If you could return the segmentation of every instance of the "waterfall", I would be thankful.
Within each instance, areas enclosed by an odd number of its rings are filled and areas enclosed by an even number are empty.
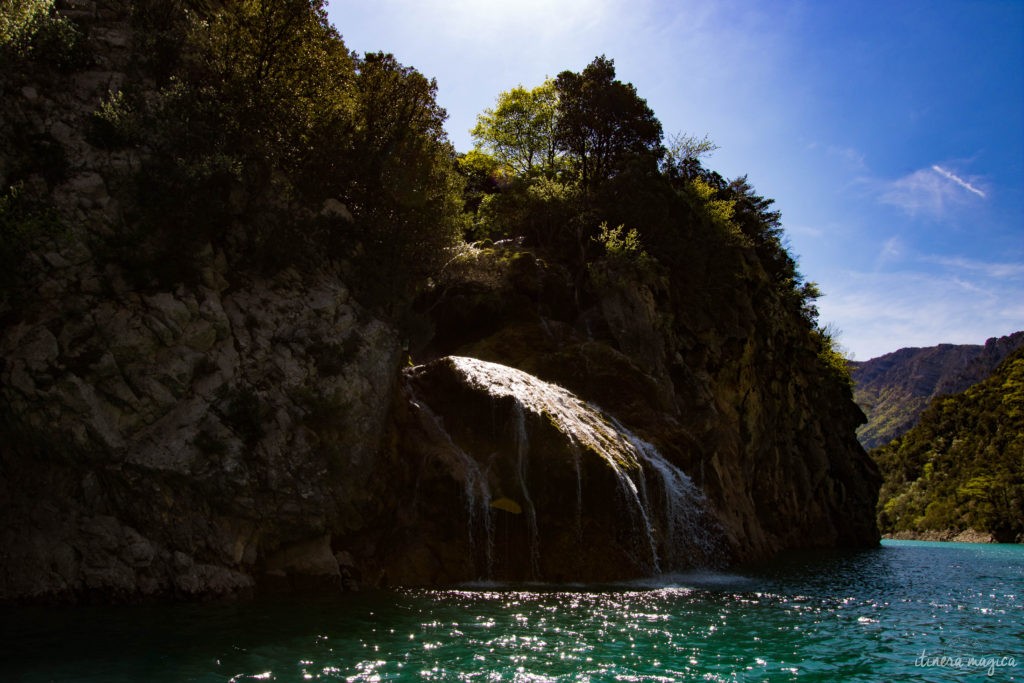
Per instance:
[[[441,418],[410,388],[411,404],[419,413],[420,422],[434,439],[442,442],[445,447],[440,450],[440,455],[456,478],[462,480],[466,509],[468,538],[471,549],[475,552],[478,548],[477,538],[479,526],[483,529],[484,578],[489,577],[493,566],[493,522],[489,508],[492,497],[487,478],[481,469],[479,463],[456,444],[444,426]]]
[[[635,565],[655,574],[678,567],[682,561],[691,566],[712,560],[717,528],[701,493],[688,476],[659,453],[655,447],[629,431],[614,418],[566,390],[522,371],[502,365],[466,357],[449,357],[436,362],[455,375],[458,383],[492,398],[492,406],[511,404],[511,450],[506,448],[505,490],[515,489],[521,505],[529,548],[529,570],[532,577],[541,578],[541,547],[544,536],[543,512],[530,485],[530,472],[539,453],[531,453],[532,426],[547,423],[564,437],[565,465],[574,469],[576,491],[565,491],[565,501],[558,503],[564,510],[571,494],[575,496],[574,535],[577,543],[583,541],[584,464],[595,455],[604,463],[598,470],[611,471],[621,504],[619,518],[630,521]],[[502,491],[493,451],[489,459],[481,452],[475,460],[446,433],[443,439],[452,452],[447,461],[461,475],[471,528],[482,517],[488,545],[491,541],[491,490]],[[572,553],[571,548],[554,548],[562,553]],[[434,423],[443,430],[439,417],[433,416]]]
[[[529,525],[531,578],[536,579],[540,577],[540,541],[536,515],[536,509],[531,498],[527,481],[529,449],[530,445],[525,413],[521,404],[515,403],[515,432],[518,481],[525,505],[525,511]]]
[[[704,495],[688,475],[668,461],[653,445],[638,437],[618,422],[613,421],[621,433],[631,442],[646,466],[651,469],[660,481],[664,500],[665,546],[677,553],[687,550],[690,559],[705,564],[712,563],[719,548],[718,525],[708,514]]]
[[[650,556],[650,568],[653,573],[660,573],[661,568],[656,547],[655,536],[647,506],[641,498],[640,488],[629,472],[639,473],[638,481],[643,482],[640,462],[635,447],[618,432],[609,418],[592,406],[561,387],[543,381],[529,374],[507,366],[471,358],[453,356],[449,358],[457,370],[472,384],[496,398],[508,397],[514,400],[521,416],[524,410],[539,416],[548,415],[558,424],[575,448],[590,449],[604,459],[617,478],[621,493],[627,502],[629,514],[636,519]],[[538,538],[535,512],[531,512],[531,534],[534,539]],[[530,554],[539,561],[539,547],[533,546]],[[531,501],[527,498],[529,511],[534,509]],[[527,443],[524,435],[519,444]],[[523,478],[524,494],[528,495]],[[520,463],[525,456],[520,452]]]

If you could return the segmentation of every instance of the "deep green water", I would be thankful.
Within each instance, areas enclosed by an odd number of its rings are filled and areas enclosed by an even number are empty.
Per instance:
[[[305,680],[564,681],[1024,680],[1024,546],[886,542],[880,549],[853,554],[820,553],[791,556],[765,567],[727,574],[695,573],[618,586],[477,586],[446,590],[405,590],[344,595],[330,600],[207,605],[0,609],[0,681],[301,681]]]

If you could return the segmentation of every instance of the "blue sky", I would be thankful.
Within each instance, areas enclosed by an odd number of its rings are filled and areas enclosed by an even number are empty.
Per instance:
[[[439,82],[438,101],[449,111],[448,134],[460,152],[471,148],[469,129],[500,92],[520,84],[531,87],[565,69],[580,70],[600,53],[614,59],[619,79],[633,83],[662,122],[666,133],[707,134],[721,147],[705,164],[729,178],[747,174],[758,193],[776,200],[790,244],[805,277],[822,287],[821,321],[837,327],[843,347],[863,361],[901,347],[978,342],[1024,328],[1024,1],[928,0],[766,2],[758,0],[330,0],[329,15],[350,48],[358,52],[385,50]]]

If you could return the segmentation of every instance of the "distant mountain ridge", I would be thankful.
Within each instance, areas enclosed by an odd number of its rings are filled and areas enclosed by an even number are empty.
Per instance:
[[[1024,346],[1009,354],[990,376],[961,393],[942,395],[932,401],[915,426],[900,438],[873,450],[871,454],[884,478],[879,500],[879,528],[885,533],[900,537],[923,538],[962,538],[965,531],[976,538],[992,538],[999,542],[1024,542]]]
[[[917,421],[933,397],[941,395],[959,393],[988,377],[1009,354],[1024,345],[1024,330],[1006,336],[988,339],[984,345],[962,345],[944,344],[923,348],[904,348],[867,361],[849,363],[855,384],[854,397],[869,421],[858,429],[858,438],[866,449],[878,447],[907,432]]]

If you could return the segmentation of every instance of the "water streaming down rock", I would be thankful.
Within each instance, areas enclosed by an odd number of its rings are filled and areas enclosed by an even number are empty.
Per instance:
[[[516,462],[519,487],[524,503],[523,509],[526,515],[528,524],[530,557],[530,578],[535,579],[540,577],[540,557],[539,530],[537,524],[536,509],[529,491],[528,478],[529,434],[526,423],[526,417],[522,404],[516,403],[514,407],[515,422]]]
[[[668,461],[655,448],[596,407],[561,388],[514,368],[470,358],[448,357],[407,371],[407,379],[424,411],[435,411],[434,424],[445,433],[436,438],[453,453],[444,456],[454,478],[466,486],[467,518],[471,527],[480,513],[493,519],[485,526],[489,542],[495,542],[494,564],[478,572],[495,578],[563,580],[622,578],[714,563],[718,527],[700,492],[687,475]],[[509,506],[487,506],[480,501],[482,496],[513,501]],[[508,513],[510,505],[522,509],[519,515]]]
[[[451,474],[462,483],[462,490],[465,500],[468,539],[471,548],[475,553],[479,550],[483,553],[484,576],[490,575],[493,562],[493,531],[492,520],[489,508],[492,497],[487,480],[478,463],[456,444],[445,429],[441,418],[412,391],[410,403],[417,413],[420,422],[435,443],[442,444],[437,452],[439,457],[444,460]]]
[[[686,556],[703,558],[703,564],[713,564],[715,558],[724,551],[721,545],[721,531],[717,522],[709,513],[702,493],[689,476],[673,465],[651,444],[638,437],[616,421],[613,421],[620,431],[633,445],[643,461],[660,480],[663,497],[665,527],[663,531],[665,538],[664,545],[669,555],[668,562],[673,565]]]

